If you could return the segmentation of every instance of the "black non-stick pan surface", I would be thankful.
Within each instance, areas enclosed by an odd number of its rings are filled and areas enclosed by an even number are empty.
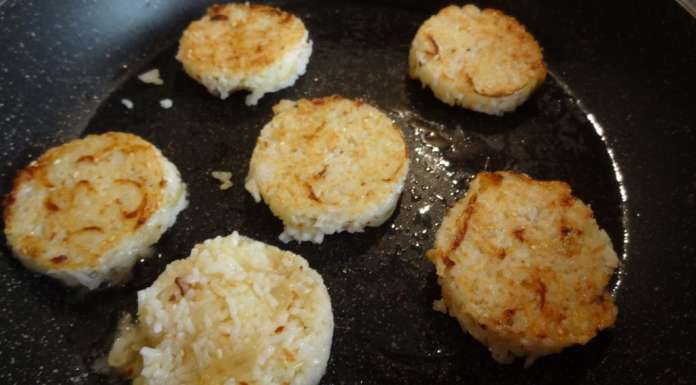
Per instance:
[[[148,286],[170,261],[186,257],[195,243],[234,231],[300,253],[322,274],[331,294],[336,327],[331,356],[323,384],[696,384],[696,191],[696,22],[672,1],[615,2],[491,1],[478,4],[500,8],[521,20],[543,45],[551,76],[525,105],[504,117],[491,117],[444,105],[406,76],[408,46],[420,23],[444,4],[414,2],[368,3],[285,2],[273,3],[302,17],[315,47],[307,72],[293,87],[264,97],[256,107],[245,107],[242,92],[219,101],[184,74],[174,57],[180,32],[204,11],[209,2],[175,0],[89,1],[0,1],[0,189],[4,195],[17,171],[50,147],[87,134],[115,130],[137,133],[156,145],[178,166],[190,192],[190,205],[157,245],[155,257],[138,264],[127,284],[87,293],[28,272],[13,257],[3,241],[0,262],[0,384],[111,384],[125,381],[95,373],[94,364],[108,350],[119,316],[136,310],[136,292]],[[496,364],[484,347],[460,330],[456,320],[432,310],[431,303],[440,296],[433,268],[424,256],[447,206],[465,193],[471,177],[480,170],[519,170],[537,178],[566,180],[582,200],[592,205],[599,224],[608,231],[623,262],[612,285],[620,311],[616,326],[589,343],[537,361],[531,368]],[[361,98],[385,111],[399,124],[407,139],[413,164],[397,211],[385,225],[357,234],[329,235],[321,245],[278,242],[281,224],[263,204],[256,204],[242,188],[249,158],[260,129],[271,117],[271,106],[283,98],[319,97],[332,94]],[[155,66],[161,70],[166,85],[157,88],[140,83],[134,76]],[[211,170],[231,170],[235,187],[221,192]],[[159,99],[172,98],[173,109],[161,109]],[[125,97],[136,105],[129,111],[119,102]]]

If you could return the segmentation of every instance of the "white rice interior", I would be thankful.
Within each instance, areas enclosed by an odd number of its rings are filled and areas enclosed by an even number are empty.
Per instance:
[[[302,257],[242,236],[235,232],[229,236],[210,239],[195,247],[189,258],[171,263],[152,286],[138,293],[138,323],[134,325],[125,321],[109,355],[109,364],[135,377],[134,384],[279,384],[313,385],[318,383],[325,370],[330,351],[333,332],[333,319],[329,295],[320,275],[309,267]]]

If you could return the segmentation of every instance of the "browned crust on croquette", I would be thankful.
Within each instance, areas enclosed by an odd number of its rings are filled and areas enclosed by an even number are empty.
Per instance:
[[[617,310],[606,287],[617,260],[607,236],[597,225],[591,210],[575,197],[567,183],[555,181],[545,182],[533,180],[526,175],[508,172],[484,173],[475,178],[465,199],[449,210],[445,222],[449,228],[438,230],[436,247],[427,252],[428,258],[438,266],[438,275],[447,309],[478,339],[485,343],[507,344],[515,355],[550,354],[572,344],[584,344],[599,331],[610,326],[615,322]],[[539,206],[539,219],[518,219],[519,215],[533,209],[518,205]],[[496,285],[496,298],[481,296],[488,284]],[[489,234],[507,234],[508,243],[503,247]],[[494,279],[484,274],[497,271]],[[520,260],[528,251],[530,260]],[[485,275],[471,276],[473,270]]]
[[[530,72],[535,79],[541,79],[545,78],[547,71],[547,67],[541,56],[537,57],[535,49],[541,52],[542,48],[534,36],[527,32],[526,28],[513,17],[505,14],[497,9],[486,8],[482,10],[482,13],[492,15],[503,21],[505,31],[514,37],[520,47],[530,46],[530,49],[518,50],[514,50],[511,55],[513,60],[528,63]],[[485,91],[474,88],[474,92],[480,95],[492,97],[498,97],[509,96],[528,85],[526,83],[516,87],[512,86]]]
[[[299,46],[307,32],[301,20],[292,14],[268,5],[230,3],[222,5],[217,4],[209,7],[204,17],[191,23],[183,33],[177,58],[185,64],[187,71],[199,77],[204,73],[220,71],[230,74],[257,73],[281,58],[287,53]],[[224,28],[220,35],[210,33],[211,23]],[[243,19],[233,18],[233,11],[242,10],[247,14]],[[264,20],[271,28],[267,33],[257,30],[262,23]],[[220,50],[215,48],[222,44],[227,52],[224,57],[220,57]],[[276,38],[269,40],[268,33],[276,33]],[[281,36],[273,28],[283,27]]]
[[[495,9],[481,9],[469,4],[461,7],[453,5],[444,8],[423,23],[414,37],[409,54],[409,77],[420,80],[423,85],[431,88],[436,97],[450,105],[458,105],[477,111],[493,114],[499,114],[513,110],[527,99],[546,77],[547,71],[541,47],[535,38],[515,18]]]
[[[312,232],[326,234],[381,224],[380,220],[391,212],[383,207],[392,207],[403,186],[409,163],[407,144],[400,129],[389,116],[362,100],[333,95],[325,97],[293,101],[283,100],[273,107],[274,117],[262,130],[250,161],[247,189],[268,204],[274,214],[283,220],[287,229],[305,234]]]
[[[14,223],[21,219],[16,209],[18,195],[23,186],[30,184],[38,185],[46,191],[46,196],[43,200],[40,208],[47,219],[62,218],[64,235],[59,244],[70,249],[74,237],[90,232],[104,234],[105,228],[88,223],[83,224],[82,213],[76,211],[70,207],[77,198],[79,193],[89,194],[95,197],[95,205],[109,205],[115,202],[101,202],[92,180],[81,179],[72,183],[62,180],[55,182],[49,174],[55,162],[67,160],[73,151],[82,151],[82,143],[89,138],[77,140],[51,149],[19,172],[13,182],[12,189],[5,197],[3,204],[3,217],[5,224],[5,234],[14,240],[12,246],[18,254],[33,261],[40,266],[60,265],[64,267],[81,267],[96,266],[105,252],[117,242],[136,231],[159,209],[163,199],[162,185],[163,171],[160,161],[161,154],[153,146],[137,136],[124,133],[111,132],[99,135],[100,145],[91,152],[77,157],[73,159],[75,165],[89,165],[89,167],[101,167],[102,161],[115,150],[127,155],[137,153],[149,164],[147,169],[159,183],[146,186],[141,180],[125,179],[114,179],[112,183],[132,186],[141,199],[134,209],[121,211],[121,228],[113,236],[93,249],[83,253],[81,260],[70,255],[44,256],[47,249],[53,247],[55,233],[38,235],[14,233]],[[115,203],[119,204],[118,198]]]

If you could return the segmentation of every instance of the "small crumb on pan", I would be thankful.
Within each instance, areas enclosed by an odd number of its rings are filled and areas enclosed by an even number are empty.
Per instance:
[[[211,176],[221,182],[221,183],[219,187],[220,190],[226,190],[232,187],[232,185],[233,185],[231,181],[232,173],[228,171],[212,171]]]
[[[161,77],[160,74],[159,70],[155,68],[150,70],[143,73],[138,76],[138,79],[144,83],[149,84],[158,85],[162,85],[165,83],[164,82]]]
[[[121,100],[121,104],[123,104],[128,110],[133,109],[134,105],[134,104],[130,99],[124,98],[122,99]]]
[[[168,99],[163,99],[159,102],[161,107],[164,109],[171,109],[169,108],[173,107],[173,102],[172,100],[167,98]]]

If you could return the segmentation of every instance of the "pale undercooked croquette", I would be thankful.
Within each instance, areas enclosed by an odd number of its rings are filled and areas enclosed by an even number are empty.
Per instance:
[[[480,9],[473,5],[458,6],[450,5],[430,18],[420,27],[412,43],[409,58],[409,75],[431,89],[436,97],[446,103],[489,114],[499,115],[513,110],[525,101],[544,80],[547,72],[543,59],[541,47],[517,20],[494,9]]]
[[[138,293],[138,321],[135,325],[127,318],[121,322],[119,333],[109,354],[108,363],[133,379],[136,385],[197,385],[209,384],[230,385],[253,384],[276,385],[316,385],[324,373],[330,353],[333,333],[333,318],[330,299],[321,277],[301,256],[235,234],[210,239],[194,247],[188,258],[170,263],[165,270],[150,287]]]
[[[397,204],[409,167],[408,150],[400,129],[383,113],[362,101],[333,96],[318,99],[293,101],[283,100],[275,106],[273,119],[262,129],[251,159],[245,186],[257,202],[263,200],[275,215],[283,221],[285,228],[280,237],[282,241],[294,240],[321,243],[324,235],[342,231],[356,232],[363,231],[366,226],[379,226],[391,215]]]
[[[450,209],[437,232],[435,246],[426,254],[436,267],[443,298],[437,305],[457,319],[472,336],[487,346],[497,361],[507,363],[518,357],[526,357],[529,364],[541,356],[558,352],[571,345],[587,343],[598,331],[612,326],[618,311],[606,287],[618,263],[610,238],[597,224],[589,207],[572,195],[570,187],[566,183],[555,181],[536,181],[523,174],[504,172],[489,173],[483,172],[474,179],[466,195]]]
[[[104,281],[116,282],[123,278],[138,258],[147,256],[150,248],[175,221],[178,213],[186,207],[186,186],[181,180],[178,170],[154,145],[133,134],[111,132],[72,141],[49,150],[19,173],[5,202],[4,217],[6,238],[14,253],[24,265],[35,271],[47,274],[70,285],[82,285],[93,290]]]
[[[312,43],[302,21],[296,16],[271,6],[232,3],[223,5],[212,5],[202,18],[190,24],[181,37],[177,58],[183,65],[185,71],[194,79],[205,86],[211,93],[225,100],[231,92],[239,90],[251,91],[246,100],[246,105],[255,105],[265,93],[273,92],[293,85],[299,76],[304,75],[312,50]]]

